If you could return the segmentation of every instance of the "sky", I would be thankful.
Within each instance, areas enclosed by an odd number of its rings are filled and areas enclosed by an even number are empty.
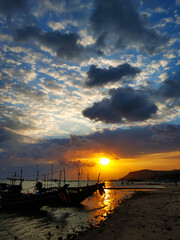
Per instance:
[[[66,169],[68,179],[76,179],[80,170],[82,179],[86,179],[87,173],[91,179],[96,179],[100,171],[102,179],[117,179],[132,171],[143,169],[152,169],[159,170],[180,169],[180,52],[180,0],[175,0],[43,0],[0,0],[0,63],[1,68],[0,95],[1,116],[0,123],[0,178],[4,178],[23,167],[23,174],[31,177],[35,175],[37,163],[41,174],[46,173],[53,163],[55,175],[62,169]],[[99,165],[100,158],[107,158],[111,160],[108,166]]]

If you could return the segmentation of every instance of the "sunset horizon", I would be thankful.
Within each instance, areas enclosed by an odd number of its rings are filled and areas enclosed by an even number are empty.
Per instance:
[[[1,93],[0,160],[0,178],[4,179],[23,168],[24,178],[36,175],[36,168],[38,164],[42,175],[49,170],[52,163],[54,167],[54,172],[58,172],[62,169],[66,169],[66,179],[77,179],[77,164],[82,172],[82,178],[97,179],[99,172],[102,180],[111,179],[118,179],[130,172],[143,169],[162,170],[180,169],[180,72],[179,28],[180,24],[179,13],[180,1],[116,0],[85,0],[60,1],[54,0],[38,1],[10,0],[6,1],[0,0],[1,48],[0,56],[1,66]]]

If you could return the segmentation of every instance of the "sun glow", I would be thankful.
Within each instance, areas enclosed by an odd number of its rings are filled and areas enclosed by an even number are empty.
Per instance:
[[[100,164],[104,165],[104,166],[109,164],[110,162],[110,160],[106,158],[101,158],[99,162]]]

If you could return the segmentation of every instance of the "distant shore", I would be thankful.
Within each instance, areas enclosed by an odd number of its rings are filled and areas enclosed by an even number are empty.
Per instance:
[[[107,220],[101,223],[99,227],[90,229],[89,231],[83,233],[78,236],[78,240],[90,240],[94,239],[103,240],[110,240],[108,239],[120,240],[176,240],[180,238],[180,185],[176,186],[172,183],[165,184],[166,188],[162,189],[154,190],[150,192],[145,192],[137,193],[134,197],[123,202],[117,207],[112,215],[109,215]]]

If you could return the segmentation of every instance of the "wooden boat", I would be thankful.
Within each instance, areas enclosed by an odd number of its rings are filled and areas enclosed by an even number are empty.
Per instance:
[[[64,205],[75,205],[79,204],[88,197],[98,190],[102,194],[104,190],[104,183],[95,184],[90,186],[82,187],[70,187],[66,183],[63,187],[55,188],[43,188],[41,182],[37,182],[36,186],[37,192],[35,193],[28,193],[26,194],[21,192],[22,188],[21,184],[17,185],[13,184],[8,186],[5,190],[1,192],[0,197],[0,206],[3,208],[24,208],[28,209],[37,208],[41,208],[42,206],[49,205],[63,206]]]
[[[5,191],[1,193],[0,204],[1,207],[4,208],[12,208],[16,209],[17,208],[40,208],[45,205],[47,205],[54,202],[54,200],[57,196],[57,191],[47,191],[43,193],[32,193],[26,194],[19,192],[17,192]]]
[[[84,200],[90,196],[95,192],[98,190],[99,190],[99,192],[102,196],[104,193],[104,188],[105,184],[104,182],[102,183],[98,183],[93,185],[81,187],[71,187],[67,186],[66,188],[66,185],[62,188],[59,189],[59,197],[61,204],[66,205],[75,205],[79,204]],[[64,188],[64,191],[63,189]]]

